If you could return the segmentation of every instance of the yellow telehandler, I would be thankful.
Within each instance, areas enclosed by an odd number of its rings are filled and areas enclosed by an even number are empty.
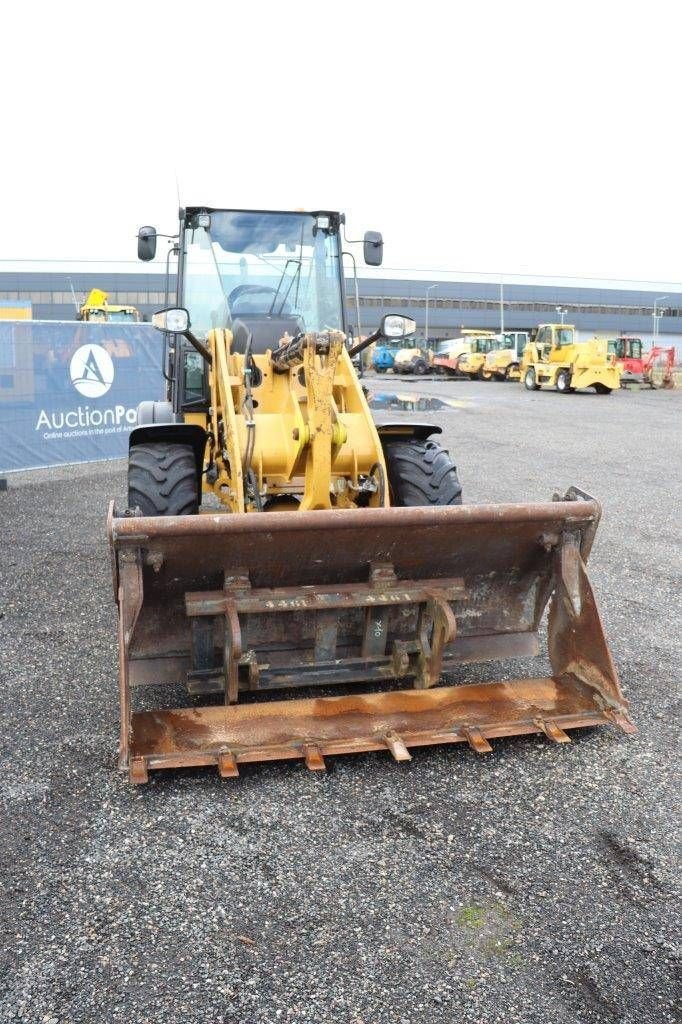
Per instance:
[[[576,329],[573,325],[559,324],[544,324],[539,326],[535,335],[524,348],[521,364],[521,378],[527,390],[538,390],[543,386],[548,385],[565,394],[581,389],[592,387],[598,394],[605,395],[620,387],[620,370],[607,355],[607,341],[596,338],[583,342],[577,342]]]
[[[147,781],[151,770],[213,764],[224,777],[236,776],[242,763],[299,758],[312,770],[324,769],[327,755],[383,750],[403,762],[417,746],[463,742],[483,754],[494,737],[536,732],[563,743],[572,728],[610,723],[633,731],[585,568],[600,515],[599,503],[575,488],[547,503],[463,506],[454,462],[436,439],[438,425],[418,422],[374,422],[351,359],[377,339],[398,339],[414,332],[414,320],[386,315],[379,329],[355,345],[347,343],[340,233],[343,217],[336,212],[264,212],[192,207],[179,212],[177,304],[153,317],[164,334],[163,363],[168,386],[165,400],[142,403],[130,438],[127,507],[110,507],[108,526],[119,620],[120,766],[136,784]],[[524,657],[538,653],[538,631],[547,601],[550,675],[469,685],[437,685],[461,663]],[[153,259],[158,234],[148,226],[138,234],[138,256]],[[380,234],[365,234],[365,261],[379,266],[383,244]],[[281,699],[262,699],[273,690]]]

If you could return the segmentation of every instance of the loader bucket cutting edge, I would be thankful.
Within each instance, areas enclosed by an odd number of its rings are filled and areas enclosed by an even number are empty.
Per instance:
[[[146,781],[149,769],[216,764],[222,776],[237,775],[239,763],[301,757],[311,769],[323,769],[325,755],[387,749],[397,760],[409,760],[411,747],[464,741],[480,753],[490,751],[489,738],[536,732],[566,743],[566,729],[609,723],[633,731],[585,567],[600,515],[599,503],[573,488],[564,500],[532,504],[276,512],[238,516],[223,513],[181,517],[108,516],[115,589],[119,606],[120,766],[135,781]],[[548,643],[552,676],[476,685],[438,686],[443,673],[465,662],[524,657],[538,653],[537,627],[549,600]],[[223,704],[132,712],[132,692],[145,685],[182,684],[192,695],[219,694]],[[391,683],[402,688],[362,694],[253,701],[256,691],[357,683]]]

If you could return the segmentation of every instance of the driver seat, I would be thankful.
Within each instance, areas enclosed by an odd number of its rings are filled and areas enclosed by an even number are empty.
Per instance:
[[[287,333],[292,337],[302,332],[304,328],[301,318],[294,315],[276,316],[271,316],[267,314],[255,314],[246,316],[242,315],[234,321],[232,326],[233,338],[232,351],[241,354],[245,353],[249,330],[253,335],[252,354],[264,354],[266,350],[278,347],[280,339]]]

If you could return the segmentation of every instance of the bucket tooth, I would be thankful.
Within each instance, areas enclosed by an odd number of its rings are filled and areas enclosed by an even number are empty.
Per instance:
[[[609,708],[604,711],[605,717],[615,725],[619,727],[625,734],[633,735],[637,733],[638,729],[625,713]]]
[[[557,723],[552,719],[547,719],[537,716],[534,720],[534,724],[551,740],[558,743],[570,743],[571,739],[565,731],[559,727]]]
[[[325,762],[319,747],[315,744],[306,744],[303,748],[305,763],[308,769],[314,771],[326,771],[326,766]]]
[[[461,730],[470,747],[477,753],[481,754],[490,753],[493,749],[491,745],[480,730],[476,727],[466,727]]]
[[[393,757],[397,761],[410,761],[412,757],[407,748],[403,740],[398,733],[391,731],[386,734],[384,738],[385,742]]]
[[[148,782],[149,777],[147,763],[145,757],[135,757],[131,759],[129,772],[130,776],[130,781],[135,784],[143,784]]]
[[[221,778],[234,778],[239,776],[239,770],[236,758],[232,752],[228,750],[220,753],[218,757],[218,770]]]

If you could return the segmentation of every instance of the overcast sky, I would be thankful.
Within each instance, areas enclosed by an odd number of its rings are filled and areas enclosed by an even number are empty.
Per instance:
[[[370,228],[384,232],[386,266],[511,274],[544,274],[676,282],[682,280],[680,128],[682,4],[658,2],[431,2],[267,0],[247,4],[194,0],[190,3],[121,0],[106,4],[7,2],[3,15],[3,55],[0,64],[3,157],[0,166],[3,212],[0,259],[134,259],[136,226],[144,222],[175,231],[178,181],[182,203],[241,208],[328,208],[345,210],[353,238]]]

